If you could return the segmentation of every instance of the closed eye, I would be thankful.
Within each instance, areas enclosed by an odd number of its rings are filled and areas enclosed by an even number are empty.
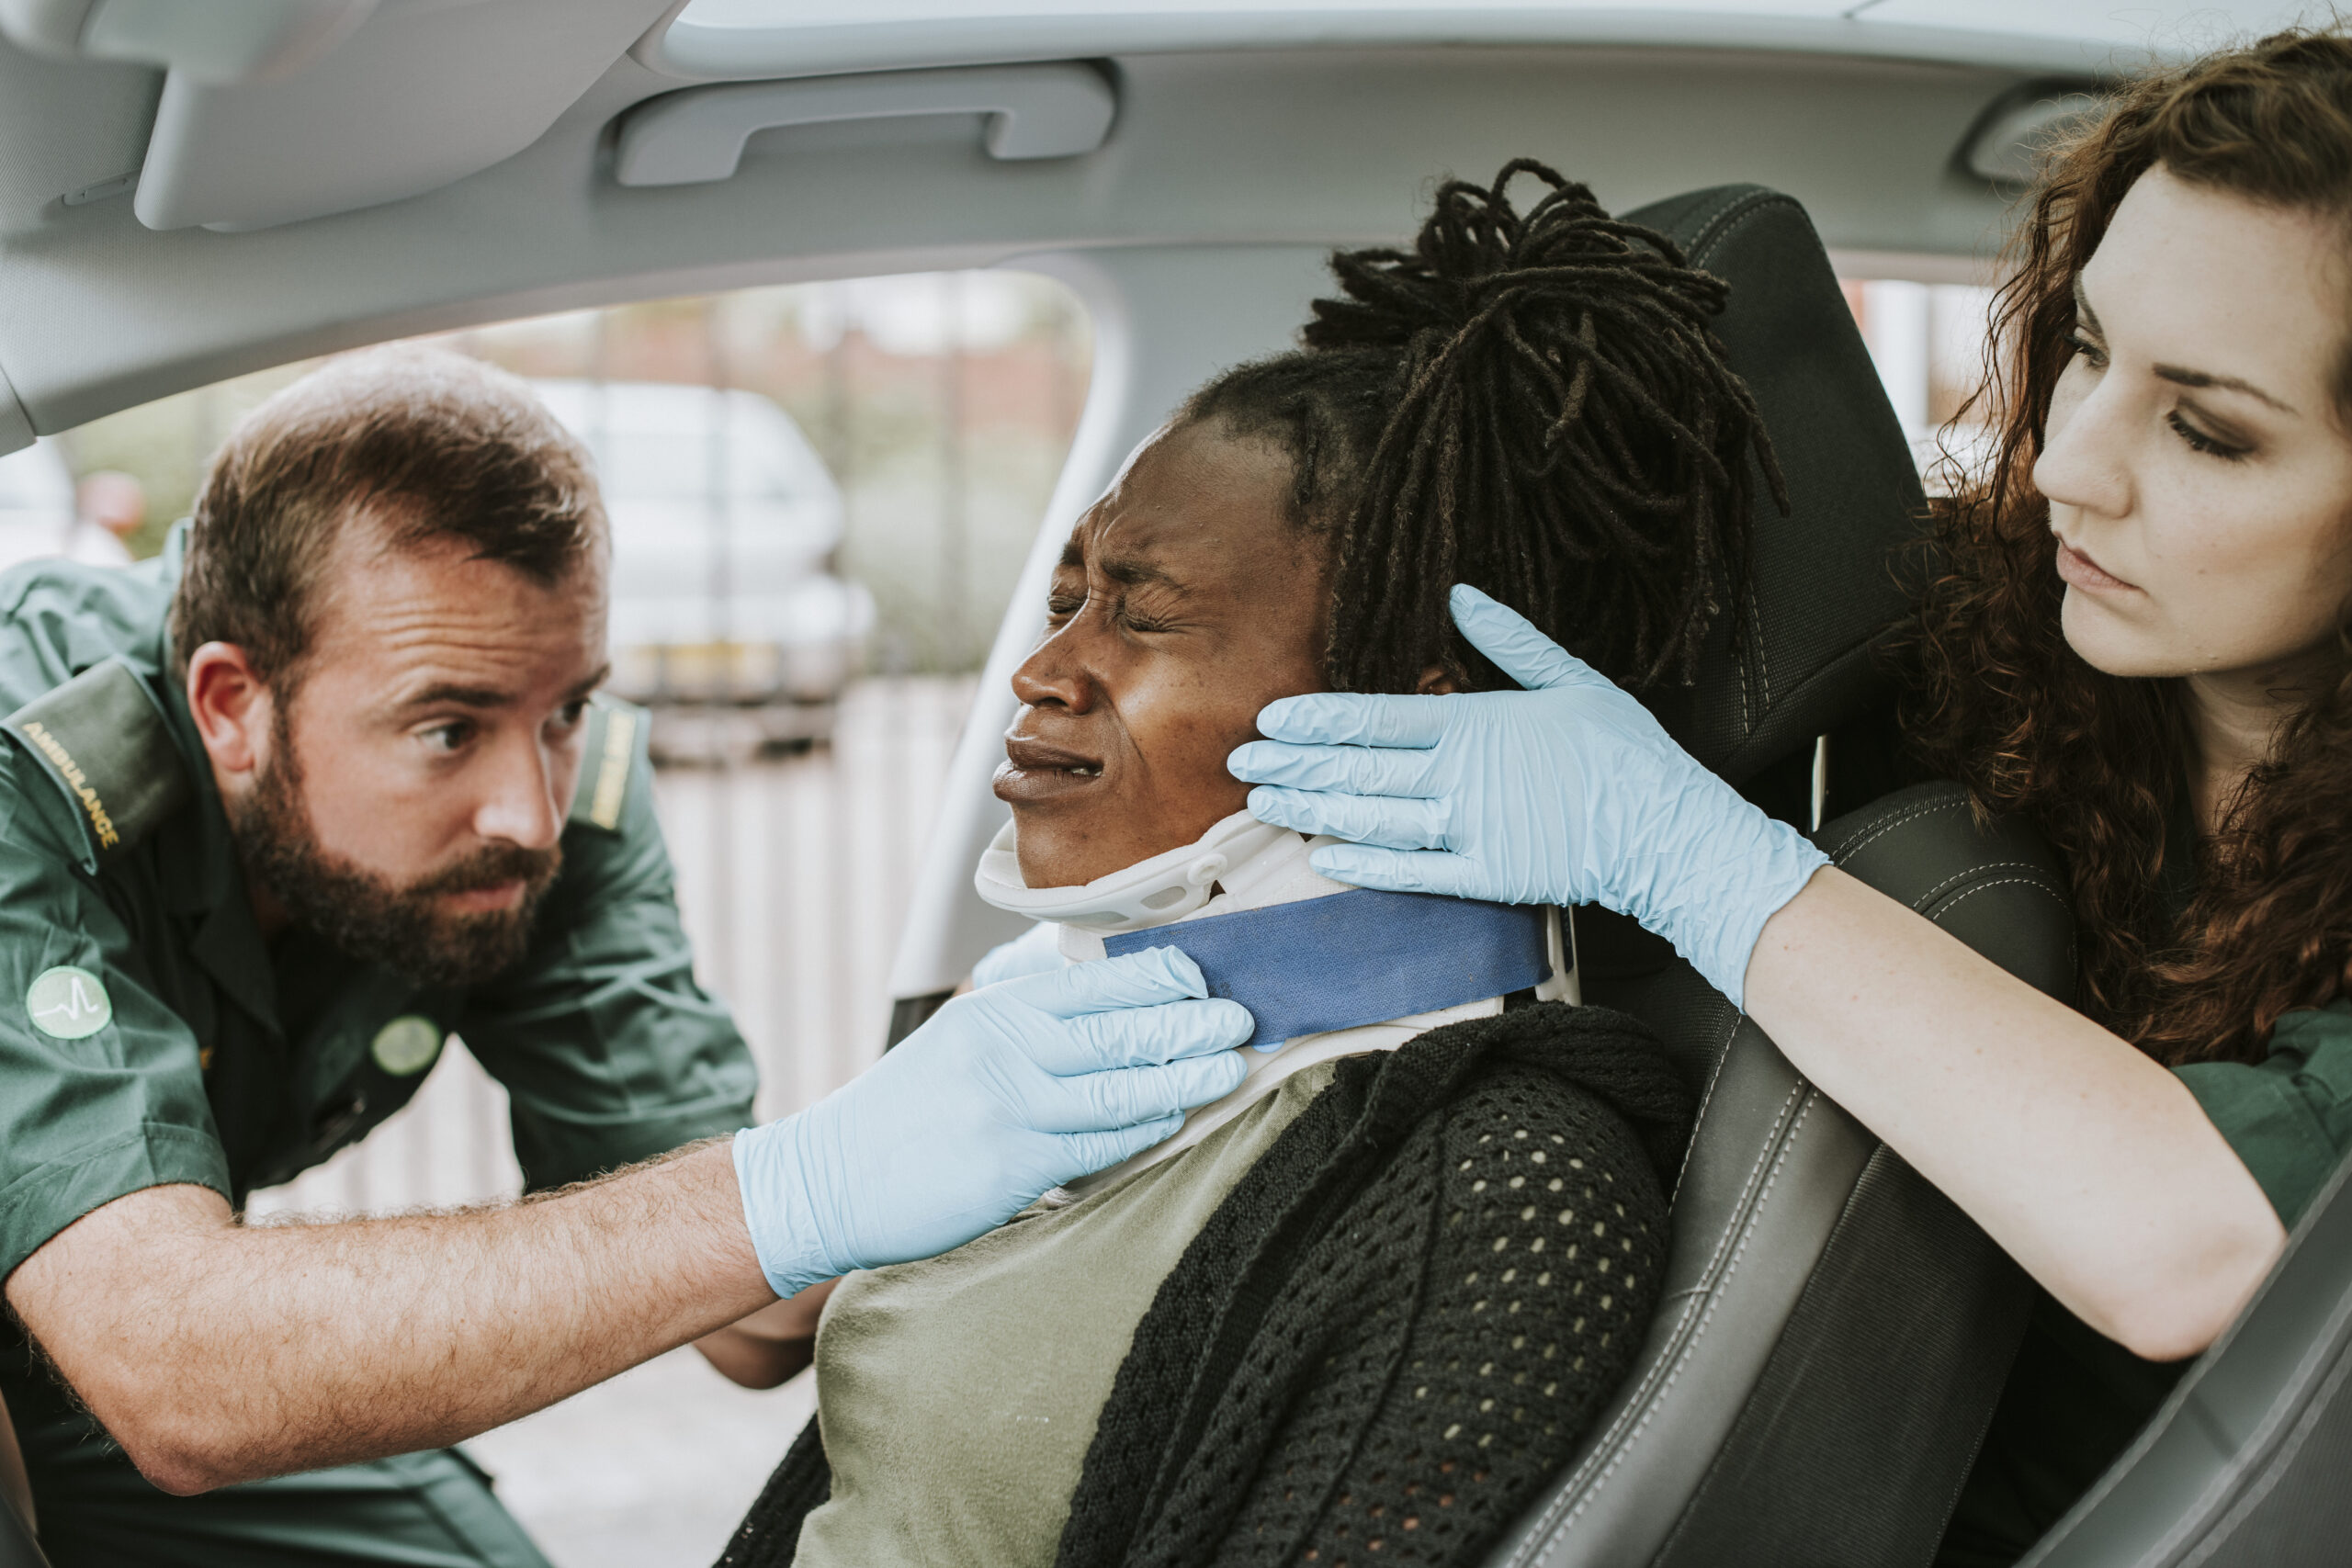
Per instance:
[[[1118,615],[1119,623],[1127,630],[1145,635],[1163,634],[1176,629],[1172,624],[1145,613],[1136,611],[1131,603],[1123,601]]]
[[[2252,449],[2245,446],[2225,442],[2197,429],[2184,418],[2177,408],[2165,413],[2166,423],[2191,450],[2227,461],[2242,460]]]

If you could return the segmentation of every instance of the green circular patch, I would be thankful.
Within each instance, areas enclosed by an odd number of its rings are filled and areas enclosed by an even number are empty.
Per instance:
[[[42,973],[31,984],[25,1001],[32,1022],[44,1032],[60,1039],[80,1039],[94,1033],[110,1022],[112,1011],[108,992],[96,975],[77,966],[55,966]]]
[[[444,1032],[434,1021],[420,1015],[403,1015],[389,1021],[376,1033],[371,1045],[371,1055],[383,1071],[396,1077],[407,1077],[422,1071],[435,1063],[444,1044]]]

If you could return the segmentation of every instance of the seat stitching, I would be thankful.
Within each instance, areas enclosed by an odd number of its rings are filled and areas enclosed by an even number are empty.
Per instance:
[[[1771,1173],[1740,1230],[1739,1244],[1703,1311],[1696,1329],[1673,1358],[1675,1365],[1657,1391],[1659,1398],[1668,1390],[1710,1325],[1723,1286],[1732,1280],[1776,1180],[1818,1095],[1812,1093],[1810,1084],[1799,1085],[1808,1097],[1772,1165]],[[1568,1513],[1555,1526],[1547,1522],[1544,1528],[1546,1548],[1558,1531],[1571,1527],[1648,1428],[1658,1398],[1645,1398],[1639,1421],[1589,1487],[1584,1489]]]
[[[1724,1258],[1724,1247],[1729,1244],[1731,1232],[1727,1230],[1725,1235],[1719,1240],[1714,1252],[1702,1274],[1702,1280],[1713,1281],[1705,1288],[1710,1294],[1721,1282],[1716,1271]],[[1679,1348],[1674,1354],[1661,1358],[1645,1371],[1636,1390],[1636,1405],[1644,1396],[1643,1391],[1656,1380],[1669,1362],[1679,1359],[1684,1351]],[[1801,1083],[1793,1088],[1775,1119],[1773,1129],[1776,1134],[1809,1086]],[[1756,1165],[1752,1167],[1742,1190],[1742,1201],[1745,1205],[1750,1193],[1755,1190],[1755,1183],[1766,1162],[1767,1155],[1759,1154]],[[1625,1421],[1632,1418],[1632,1405],[1612,1423],[1611,1434],[1623,1427]],[[1572,1473],[1570,1480],[1572,1485],[1576,1478]],[[1801,1112],[1797,1122],[1803,1122]],[[1793,1136],[1793,1125],[1790,1135]]]
[[[1748,1208],[1729,1261],[1716,1276],[1713,1269],[1722,1259],[1724,1241],[1719,1241],[1707,1272],[1713,1277],[1696,1324],[1684,1339],[1645,1375],[1633,1401],[1603,1437],[1600,1451],[1608,1454],[1607,1462],[1589,1480],[1574,1472],[1538,1520],[1530,1537],[1540,1559],[1575,1524],[1648,1430],[1657,1407],[1702,1343],[1725,1288],[1734,1277],[1814,1101],[1809,1098],[1774,1155],[1770,1177]],[[1979,892],[2016,884],[2034,887],[2068,907],[2042,876],[2002,877],[1962,892],[1936,919]],[[1936,804],[1924,804],[1872,835],[1939,808]],[[1801,1083],[1792,1094],[1807,1092],[1811,1086]],[[2032,870],[2028,862],[2002,863]],[[1536,1561],[1514,1554],[1514,1563]],[[1709,1088],[1710,1099],[1721,1073]]]
[[[1766,1204],[1815,1102],[1820,1098],[1808,1082],[1799,1081],[1776,1120],[1776,1129],[1792,1102],[1802,1101],[1770,1162],[1770,1170],[1747,1207],[1747,1219],[1736,1228],[1737,1243],[1708,1293],[1707,1303],[1687,1339],[1645,1375],[1635,1399],[1605,1434],[1603,1450],[1611,1458],[1588,1486],[1579,1486],[1580,1476],[1572,1472],[1562,1493],[1545,1511],[1533,1534],[1539,1554],[1549,1548],[1560,1532],[1571,1527],[1648,1428],[1658,1400],[1669,1390],[1706,1332],[1724,1288],[1734,1277]],[[1710,1273],[1723,1258],[1725,1236],[1710,1261]],[[1615,1439],[1628,1418],[1634,1422],[1620,1447]],[[1573,1494],[1575,1501],[1563,1517],[1559,1511]],[[1752,1168],[1749,1179],[1751,1190],[1757,1172]]]
[[[1745,1015],[1734,1008],[1731,1019],[1716,1052],[1716,1064],[1690,1124],[1695,1132],[1685,1146],[1683,1160],[1678,1168],[1672,1191],[1669,1195],[1669,1212],[1688,1172],[1690,1158],[1697,1143],[1695,1129],[1702,1125],[1728,1057],[1728,1048]]]
[[[1944,917],[1968,898],[1979,893],[2007,886],[2027,886],[2043,893],[2069,913],[2073,912],[2070,902],[2046,881],[2037,877],[2011,877],[1986,883],[1960,894],[1930,919],[1940,925]]]
[[[1872,842],[1896,829],[1930,815],[1965,806],[1965,800],[1946,800],[1924,803],[1907,807],[1874,828],[1860,839],[1833,853],[1833,860],[1841,866]]]
[[[1944,800],[1914,805],[1905,808],[1873,827],[1860,839],[1841,850],[1836,857],[1841,862],[1851,858],[1865,847],[1897,829],[1938,813],[1949,811],[1965,803]]]
[[[1773,703],[1762,617],[1752,581],[1745,584],[1744,592],[1747,602],[1749,626],[1753,628],[1753,651],[1764,705],[1768,710]]]
[[[1782,193],[1751,187],[1727,198],[1695,226],[1693,244],[1684,254],[1692,265],[1700,266],[1753,218],[1782,203],[1793,207],[1804,218],[1802,207]],[[1762,617],[1752,581],[1742,588],[1747,607],[1754,664],[1753,682],[1758,692],[1751,693],[1751,677],[1747,660],[1736,660],[1741,702],[1741,731],[1743,738],[1752,735],[1758,725],[1755,697],[1760,693],[1761,706],[1768,711],[1773,703]],[[1750,209],[1716,232],[1708,232],[1713,226],[1736,211],[1744,203]]]
[[[1987,863],[1968,868],[1945,878],[1921,894],[1911,905],[1915,910],[1920,909],[1947,889],[1973,876],[1995,871],[2014,870],[2033,873],[2043,869],[2031,862],[2011,860]]]
[[[1792,200],[1783,194],[1752,186],[1727,197],[1693,228],[1693,243],[1685,251],[1686,257],[1694,266],[1699,265],[1734,231],[1728,228],[1720,233],[1708,233],[1711,227],[1745,203],[1759,208],[1770,204],[1775,200]]]
[[[1681,1361],[1687,1359],[1690,1346],[1703,1331],[1710,1308],[1702,1310],[1697,1330],[1670,1354],[1660,1358],[1645,1373],[1635,1391],[1635,1397],[1619,1416],[1605,1437],[1612,1443],[1629,1420],[1635,1422],[1634,1436],[1648,1420],[1647,1405],[1673,1382]],[[1742,1227],[1732,1227],[1719,1242],[1702,1278],[1710,1281],[1704,1292],[1710,1300],[1728,1275],[1718,1276],[1715,1270],[1724,1258],[1724,1249],[1734,1233],[1746,1230]],[[1579,1477],[1574,1473],[1568,1478],[1567,1488],[1548,1511],[1539,1533],[1547,1533],[1552,1529],[1557,1508],[1566,1501],[1566,1494],[1576,1489]],[[1802,1084],[1795,1087],[1775,1119],[1775,1132],[1787,1117],[1790,1109],[1809,1087]],[[1755,1179],[1765,1164],[1764,1156],[1759,1156],[1757,1166],[1750,1170],[1747,1185],[1743,1190],[1743,1201],[1754,1189]],[[1603,1481],[1618,1461],[1613,1458],[1600,1474]],[[1802,1124],[1803,1115],[1800,1111],[1796,1124]],[[1789,1132],[1792,1138],[1795,1129],[1793,1123]],[[1764,1190],[1769,1190],[1769,1178]]]

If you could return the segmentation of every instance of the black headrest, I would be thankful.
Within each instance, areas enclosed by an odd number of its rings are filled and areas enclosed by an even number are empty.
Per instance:
[[[1908,606],[1891,572],[1893,552],[1920,531],[1926,502],[1910,450],[1820,242],[1804,209],[1792,197],[1758,186],[1736,184],[1670,198],[1620,215],[1672,237],[1694,265],[1730,283],[1729,303],[1715,328],[1758,405],[1790,492],[1791,513],[1781,517],[1758,477],[1747,637],[1735,649],[1727,617],[1717,622],[1690,688],[1663,685],[1645,694],[1649,706],[1693,756],[1735,784],[1887,702],[1891,680],[1870,647],[1905,616]]]

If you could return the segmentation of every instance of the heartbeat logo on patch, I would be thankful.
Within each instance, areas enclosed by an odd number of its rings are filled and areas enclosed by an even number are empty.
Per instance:
[[[37,976],[27,992],[26,1005],[32,1022],[44,1032],[60,1039],[81,1039],[101,1030],[111,1019],[111,1001],[105,987],[96,976],[79,966],[54,966]]]

